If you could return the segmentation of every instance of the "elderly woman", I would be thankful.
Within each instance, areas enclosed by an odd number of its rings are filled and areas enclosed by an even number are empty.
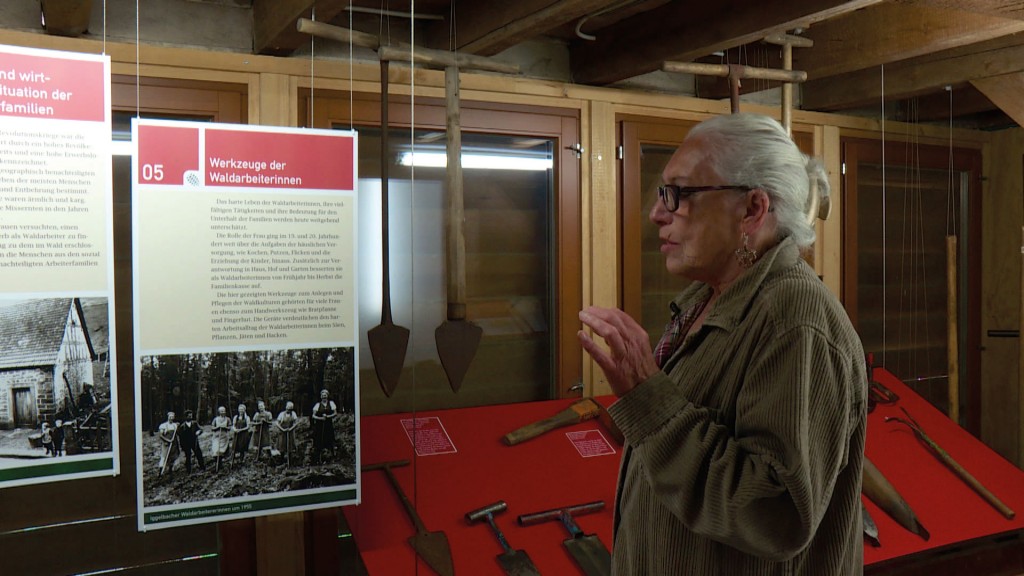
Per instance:
[[[627,438],[616,497],[613,568],[615,574],[728,574],[845,575],[863,572],[860,493],[866,418],[866,379],[863,349],[841,305],[800,256],[815,240],[803,212],[813,188],[826,195],[829,187],[821,166],[801,153],[776,121],[759,115],[738,114],[714,118],[695,126],[667,164],[650,219],[658,228],[667,271],[693,281],[670,305],[673,321],[653,352],[645,329],[622,311],[592,307],[580,312],[580,320],[608,345],[602,349],[583,329],[578,334],[583,346],[601,368],[618,399],[608,410]]]

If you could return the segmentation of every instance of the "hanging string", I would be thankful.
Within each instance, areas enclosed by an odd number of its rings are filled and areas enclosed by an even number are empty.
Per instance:
[[[309,127],[314,127],[315,90],[314,73],[315,51],[315,36],[310,35],[310,100],[308,124]],[[314,23],[316,20],[315,3],[311,12],[311,19]]]
[[[353,103],[354,105],[353,96],[354,87],[353,80],[353,62],[354,58],[352,33],[349,36],[349,59],[348,63],[349,67],[349,71],[348,75],[349,81],[349,127],[350,131],[354,130]],[[353,23],[353,9],[352,1],[350,0],[348,13],[349,21],[349,30],[354,30]]]
[[[103,0],[102,11],[102,54],[106,55],[107,53],[106,47],[107,31],[107,1]]]
[[[135,64],[136,78],[136,117],[139,118],[141,116],[140,111],[141,107],[140,100],[140,94],[141,90],[140,85],[140,21],[139,0],[136,0],[135,4],[136,12],[136,60]]]
[[[955,184],[953,160],[953,92],[951,86],[946,86],[949,96],[948,161],[947,192],[947,236],[956,236],[956,205],[954,191]]]
[[[881,83],[881,105],[880,110],[882,151],[881,155],[882,187],[882,255],[882,329],[882,365],[886,365],[887,339],[887,328],[886,324],[887,316],[886,289],[887,284],[886,277],[887,272],[886,253],[886,234],[887,230],[886,221],[886,180],[885,137],[885,81],[884,64],[882,64],[880,77]]]

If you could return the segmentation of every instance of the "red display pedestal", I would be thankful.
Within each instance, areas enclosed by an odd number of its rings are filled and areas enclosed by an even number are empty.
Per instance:
[[[444,450],[442,432],[450,438],[456,452],[416,456],[402,421],[413,418],[413,414],[363,417],[361,428],[362,464],[409,459],[411,464],[393,471],[429,531],[444,531],[450,543],[456,575],[503,575],[495,557],[503,551],[486,522],[468,524],[464,514],[501,499],[508,503],[508,510],[494,518],[513,548],[526,550],[541,574],[581,574],[561,542],[569,535],[558,521],[523,528],[516,523],[517,515],[600,500],[607,504],[602,511],[576,518],[585,533],[596,533],[610,550],[612,539],[612,508],[621,449],[595,419],[556,430],[511,448],[501,443],[501,436],[521,426],[555,414],[570,404],[567,400],[415,413],[416,418],[437,418],[427,423],[431,450]],[[886,371],[877,369],[874,377],[902,397],[896,404],[878,407],[869,417],[867,455],[911,506],[932,537],[928,542],[902,528],[867,500],[867,506],[878,526],[882,548],[865,547],[866,574],[1015,574],[1023,572],[1024,517],[1007,520],[949,471],[901,424],[883,421],[885,416],[903,416],[899,408],[905,407],[924,429],[943,448],[1012,509],[1024,514],[1024,473],[958,427]],[[346,507],[343,511],[370,575],[432,574],[406,541],[416,530],[384,472],[373,471],[363,474],[362,505]],[[614,449],[614,454],[582,456],[599,451],[602,442],[573,443],[571,432],[598,431]],[[980,567],[948,571],[962,565]]]

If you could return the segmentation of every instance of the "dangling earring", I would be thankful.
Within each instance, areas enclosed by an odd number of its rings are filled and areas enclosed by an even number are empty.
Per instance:
[[[757,257],[757,251],[748,247],[749,236],[745,233],[742,233],[742,240],[743,244],[741,248],[735,250],[735,255],[741,267],[747,269],[753,265]]]

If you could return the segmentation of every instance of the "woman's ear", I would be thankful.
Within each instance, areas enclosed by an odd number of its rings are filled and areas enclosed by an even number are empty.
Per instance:
[[[760,188],[755,188],[746,195],[745,205],[746,211],[744,217],[744,222],[754,229],[760,228],[763,224],[768,215],[773,209],[770,197],[766,191]]]

